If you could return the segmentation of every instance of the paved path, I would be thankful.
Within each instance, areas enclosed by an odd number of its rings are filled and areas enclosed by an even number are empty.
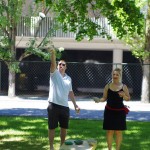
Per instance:
[[[5,116],[3,115],[10,116],[36,116],[47,117],[47,113],[46,109],[48,104],[47,99],[48,98],[42,98],[32,97],[28,98],[22,97],[16,97],[11,99],[6,96],[0,96],[0,116]],[[74,108],[71,101],[69,101],[70,113],[70,117],[72,118],[91,119],[103,119],[103,112],[105,105],[105,103],[96,103],[89,99],[84,99],[78,98],[77,101],[77,103],[81,109],[80,114],[76,114],[74,110]],[[148,104],[142,103],[138,101],[133,101],[135,102],[125,102],[126,105],[130,106],[130,112],[127,116],[127,120],[149,121],[150,121],[150,104]]]

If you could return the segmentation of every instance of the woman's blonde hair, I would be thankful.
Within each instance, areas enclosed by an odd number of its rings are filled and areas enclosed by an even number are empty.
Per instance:
[[[116,71],[118,72],[121,77],[122,73],[122,70],[119,68],[115,68],[113,71],[113,72]]]

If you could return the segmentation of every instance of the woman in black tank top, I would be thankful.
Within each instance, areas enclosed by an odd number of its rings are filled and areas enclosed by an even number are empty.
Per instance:
[[[103,97],[99,99],[100,98],[94,97],[93,99],[96,103],[101,102],[105,102],[106,100],[106,105],[105,107],[104,114],[103,129],[106,130],[107,134],[106,133],[107,138],[108,150],[112,150],[112,143],[114,135],[116,136],[116,150],[120,150],[120,148],[122,140],[122,131],[125,130],[126,130],[126,114],[125,107],[123,103],[123,100],[127,101],[130,100],[130,96],[129,91],[126,85],[121,82],[121,70],[118,68],[117,68],[113,70],[112,75],[112,81],[111,83],[106,85],[104,89],[103,96]]]

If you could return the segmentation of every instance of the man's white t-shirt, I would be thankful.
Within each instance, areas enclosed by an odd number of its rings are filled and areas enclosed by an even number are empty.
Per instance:
[[[59,105],[68,107],[68,95],[71,90],[72,92],[72,81],[70,77],[69,77],[66,73],[64,77],[62,76],[60,72],[56,69],[53,73],[50,73],[50,80],[49,95],[48,101]]]

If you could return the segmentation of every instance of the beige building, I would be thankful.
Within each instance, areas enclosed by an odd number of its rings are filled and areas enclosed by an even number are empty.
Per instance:
[[[53,42],[56,47],[63,47],[68,51],[74,50],[79,51],[77,50],[84,51],[100,51],[98,52],[107,51],[111,51],[112,53],[112,63],[122,63],[123,61],[123,53],[129,51],[130,48],[121,41],[116,38],[110,26],[108,25],[107,20],[106,18],[101,17],[98,21],[102,26],[106,28],[109,34],[112,35],[113,39],[112,41],[103,38],[95,37],[92,41],[88,41],[86,38],[80,42],[75,41],[75,35],[72,33],[63,33],[61,29],[55,32],[55,36],[53,38]],[[28,29],[21,23],[18,28],[16,45],[18,49],[19,48],[24,48],[27,46],[26,44],[31,37],[33,36],[36,31],[36,27],[35,27],[39,22],[41,18],[37,15],[37,16],[35,15],[31,17],[32,21],[31,20],[32,25],[30,29]],[[42,25],[40,29],[40,31],[38,35],[38,39],[40,42],[43,38],[45,34],[53,23],[52,19],[50,19],[50,13],[43,19],[42,20]],[[23,16],[26,16],[28,13],[29,8],[34,9],[34,7],[33,0],[26,0],[26,4],[24,8],[23,9]],[[44,6],[40,5],[42,6],[37,10],[37,14],[38,14],[38,10],[41,13]]]

